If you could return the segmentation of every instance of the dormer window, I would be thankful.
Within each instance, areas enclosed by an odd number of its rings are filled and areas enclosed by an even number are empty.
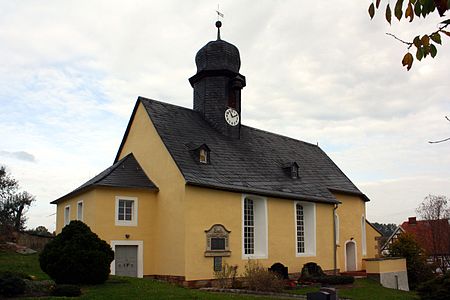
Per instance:
[[[210,159],[210,152],[211,152],[209,148],[206,144],[201,144],[200,146],[196,145],[193,143],[189,143],[185,145],[189,150],[189,151],[196,162],[200,164],[210,164],[211,160]]]
[[[204,149],[200,149],[199,154],[199,159],[200,163],[207,164],[208,162],[208,152]]]
[[[298,177],[298,168],[297,164],[293,164],[291,167],[291,178],[293,179],[297,179]]]
[[[299,166],[295,161],[293,162],[284,163],[282,167],[286,175],[293,179],[298,179],[299,177]]]

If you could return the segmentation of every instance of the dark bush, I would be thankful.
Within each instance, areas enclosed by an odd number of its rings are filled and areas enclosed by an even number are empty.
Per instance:
[[[53,240],[47,243],[40,255],[39,260],[41,269],[51,277],[57,284],[97,284],[102,283],[107,279],[110,272],[110,265],[114,258],[114,253],[109,245],[95,234],[90,229],[87,225],[80,221],[71,221],[70,224],[64,227],[61,233],[56,236]]]
[[[434,275],[433,276],[432,268],[427,262],[427,255],[415,238],[412,234],[408,233],[402,233],[391,245],[389,249],[389,256],[394,257],[402,257],[406,258],[407,272],[408,280],[410,289],[415,290],[418,286],[420,284],[429,280],[433,279]]]
[[[450,270],[444,275],[428,281],[420,285],[417,290],[419,295],[421,299],[426,300],[440,300],[449,299],[450,291]]]
[[[52,296],[69,297],[77,297],[81,295],[81,291],[80,287],[76,285],[64,284],[57,284],[52,291]]]
[[[24,293],[26,286],[24,279],[21,278],[20,275],[16,274],[12,272],[3,272],[0,276],[0,295],[3,296],[10,297],[18,295]]]

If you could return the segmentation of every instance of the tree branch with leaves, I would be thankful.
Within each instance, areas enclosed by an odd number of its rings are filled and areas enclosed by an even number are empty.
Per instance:
[[[386,33],[407,46],[407,51],[402,60],[402,65],[406,67],[408,71],[411,69],[414,59],[411,48],[415,47],[415,58],[420,61],[428,56],[434,58],[437,54],[437,46],[442,44],[441,34],[450,37],[450,32],[446,30],[450,23],[450,19],[444,19],[446,13],[450,8],[450,0],[397,0],[394,9],[394,15],[400,22],[402,18],[409,19],[409,22],[413,22],[415,16],[418,18],[425,18],[433,13],[437,13],[443,20],[437,25],[438,29],[435,31],[418,35],[411,41],[405,41],[390,33]],[[372,20],[375,15],[375,11],[380,9],[381,0],[373,0],[373,1],[367,10]],[[385,11],[385,18],[390,25],[392,21],[392,10],[388,1]]]

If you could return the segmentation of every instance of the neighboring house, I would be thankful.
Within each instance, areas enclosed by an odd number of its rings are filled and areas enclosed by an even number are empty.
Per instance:
[[[381,250],[383,254],[389,254],[389,246],[397,239],[400,234],[405,232],[413,235],[421,247],[424,249],[428,256],[428,263],[436,263],[440,270],[443,268],[448,269],[450,266],[450,220],[446,219],[436,220],[417,220],[416,217],[409,217],[407,221],[403,222],[394,232],[384,245]]]
[[[193,110],[141,97],[137,100],[113,165],[72,192],[52,202],[57,205],[57,233],[74,218],[81,220],[115,249],[115,259],[111,267],[112,274],[135,276],[151,276],[175,281],[192,282],[213,278],[214,271],[221,268],[222,263],[237,265],[242,272],[248,259],[257,259],[267,267],[279,262],[287,266],[290,273],[298,273],[306,262],[316,262],[325,270],[353,271],[362,269],[362,259],[374,257],[378,254],[376,239],[380,235],[366,220],[366,204],[369,200],[318,146],[241,124],[241,91],[246,83],[245,77],[239,73],[240,63],[239,51],[235,46],[218,38],[201,48],[196,55],[197,73],[189,79],[194,91]],[[264,102],[270,99],[262,99],[260,109],[264,110]]]
[[[389,249],[392,244],[398,239],[399,235],[400,235],[405,232],[401,226],[399,225],[389,237],[383,245],[380,250],[381,254],[386,256],[389,255]]]

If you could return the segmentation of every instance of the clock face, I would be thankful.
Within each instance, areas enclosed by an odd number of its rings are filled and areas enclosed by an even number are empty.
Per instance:
[[[225,119],[228,124],[232,126],[235,126],[239,124],[239,113],[235,110],[232,108],[228,108],[225,112]]]

